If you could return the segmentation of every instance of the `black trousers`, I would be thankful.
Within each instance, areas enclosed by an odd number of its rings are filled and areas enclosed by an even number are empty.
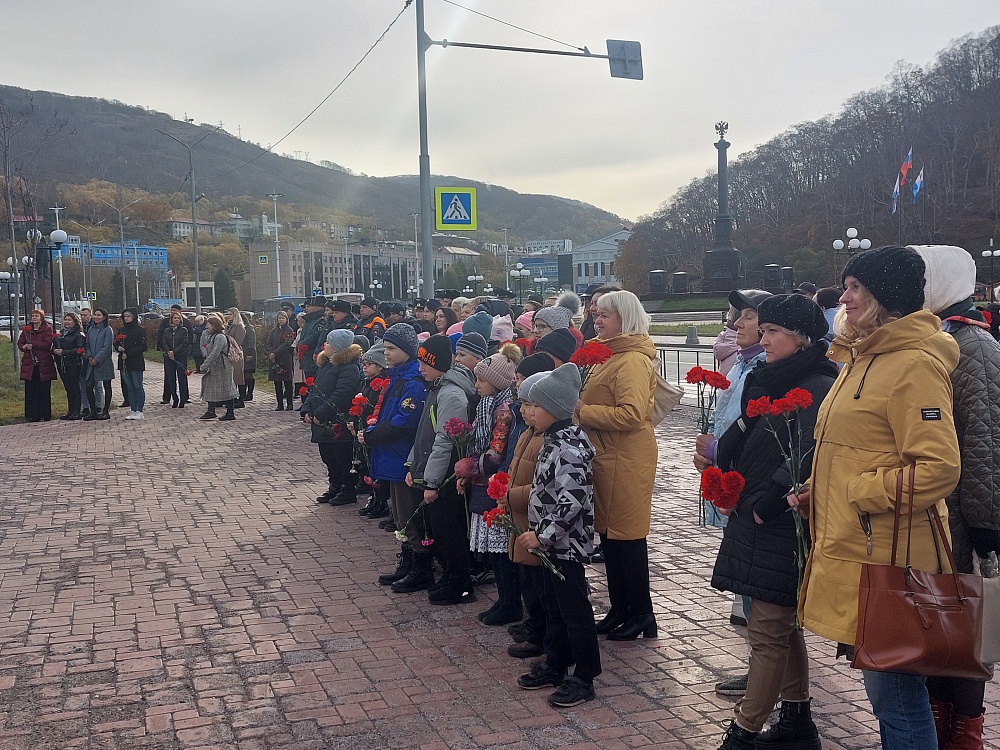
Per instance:
[[[629,618],[639,618],[653,611],[649,582],[648,546],[646,538],[634,540],[615,540],[602,537],[602,547],[604,551],[608,590],[610,602],[613,607],[623,608]]]
[[[278,404],[281,405],[286,402],[290,410],[294,397],[294,393],[292,389],[292,381],[287,380],[285,381],[274,381],[274,385],[276,397]]]
[[[449,482],[439,492],[439,497],[426,508],[430,527],[426,533],[435,541],[430,549],[437,557],[445,571],[453,580],[465,580],[469,575],[470,568],[468,530],[468,514],[464,495],[457,493],[453,482]]]
[[[179,398],[180,403],[187,403],[190,399],[188,381],[186,372],[187,358],[172,360],[165,355],[164,362],[164,392],[162,401],[166,401]]]
[[[42,381],[40,375],[39,368],[34,366],[31,379],[25,381],[25,418],[30,421],[46,420],[51,419],[51,381]]]
[[[123,400],[122,407],[130,406],[128,388],[125,379],[125,371],[119,369],[119,380],[121,388]],[[111,392],[109,387],[110,381],[106,381],[106,391],[105,400],[110,407],[110,399],[107,395]]]
[[[78,368],[66,368],[59,373],[66,391],[68,407],[67,415],[80,415],[82,407],[82,396],[80,387],[81,375],[81,370]]]
[[[543,589],[541,598],[545,606],[547,617],[545,638],[546,662],[549,667],[560,672],[566,671],[571,664],[575,664],[574,675],[589,683],[602,672],[600,653],[593,610],[588,595],[588,585],[583,564],[578,562],[552,559],[565,577],[563,581],[542,566],[538,567]]]
[[[540,574],[551,575],[547,570],[543,570],[542,566],[537,566],[518,564],[518,570],[520,577],[520,587],[521,595],[528,618],[528,641],[534,644],[540,644],[544,643],[547,615],[541,596],[544,584]]]
[[[323,442],[317,443],[320,455],[327,468],[330,487],[339,490],[349,481],[349,475],[353,453],[353,442],[348,441],[340,442]]]

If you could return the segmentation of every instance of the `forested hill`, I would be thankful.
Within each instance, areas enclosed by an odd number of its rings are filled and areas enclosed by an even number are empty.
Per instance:
[[[183,147],[156,131],[160,129],[188,143],[194,143],[212,128],[175,120],[166,114],[110,101],[0,86],[0,114],[31,112],[32,123],[17,137],[38,139],[55,122],[64,126],[58,136],[30,153],[30,159],[19,168],[39,203],[56,199],[55,186],[62,184],[83,184],[95,179],[149,192],[170,195],[181,189],[188,171],[188,153]],[[329,161],[320,166],[303,160],[267,153],[259,146],[222,131],[211,134],[195,149],[197,188],[215,202],[226,206],[226,199],[250,195],[256,202],[273,190],[284,194],[283,202],[303,207],[319,206],[369,220],[375,226],[394,229],[406,236],[413,231],[410,213],[418,209],[418,181],[412,176],[377,178],[357,175]],[[511,243],[516,239],[569,238],[582,243],[620,230],[621,220],[613,214],[578,201],[548,195],[528,195],[454,176],[433,177],[434,185],[457,184],[479,188],[479,227],[490,230],[512,227]]]
[[[1000,238],[1000,30],[1000,26],[956,40],[924,68],[899,62],[880,87],[852,96],[835,115],[797,125],[730,163],[730,209],[734,219],[734,244],[743,251],[748,269],[760,269],[766,262],[795,266],[797,279],[828,283],[847,258],[834,256],[831,243],[852,226],[876,246],[890,242],[960,244],[978,256],[990,237]],[[715,172],[692,181],[640,222],[622,252],[617,274],[641,289],[646,283],[648,269],[689,270],[700,275],[703,255],[712,244],[717,203],[717,182]],[[892,193],[902,162],[912,146],[913,166],[900,192],[898,213],[892,215]],[[730,114],[731,141],[739,143],[739,114]],[[925,183],[914,205],[912,184],[922,168]]]

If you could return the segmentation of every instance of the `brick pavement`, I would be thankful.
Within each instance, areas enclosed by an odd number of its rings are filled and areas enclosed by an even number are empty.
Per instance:
[[[742,631],[728,625],[729,598],[707,585],[719,533],[696,526],[695,473],[687,457],[695,419],[684,407],[658,428],[661,454],[650,548],[660,640],[601,645],[605,672],[597,681],[598,700],[564,712],[550,709],[542,693],[521,691],[514,683],[524,664],[506,656],[505,629],[483,627],[474,616],[492,601],[493,590],[481,590],[480,603],[462,607],[430,607],[422,594],[397,596],[374,582],[393,559],[395,540],[349,508],[318,507],[312,499],[324,486],[315,449],[295,415],[275,411],[265,383],[235,423],[199,422],[200,403],[179,411],[158,404],[159,367],[147,373],[150,405],[142,422],[127,422],[120,411],[109,422],[18,425],[0,428],[5,496],[0,515],[0,750],[236,748],[247,750],[346,748],[483,748],[538,749],[715,748],[734,702],[714,695],[714,681],[740,670],[747,652]],[[815,712],[827,749],[877,748],[877,733],[858,675],[832,659],[830,645],[810,636]],[[598,611],[608,608],[601,565],[590,570]],[[988,718],[998,715],[1000,692],[990,684]],[[988,728],[988,747],[1000,748],[995,728]]]

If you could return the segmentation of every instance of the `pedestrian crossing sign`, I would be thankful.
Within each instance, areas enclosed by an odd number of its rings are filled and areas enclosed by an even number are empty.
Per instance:
[[[436,230],[464,230],[469,231],[477,229],[477,219],[476,188],[467,188],[437,187],[435,191]]]

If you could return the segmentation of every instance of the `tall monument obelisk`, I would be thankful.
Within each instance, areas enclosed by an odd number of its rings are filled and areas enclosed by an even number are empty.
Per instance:
[[[731,144],[724,139],[729,127],[727,122],[721,121],[714,126],[719,138],[715,145],[718,151],[718,212],[715,222],[715,237],[712,249],[705,252],[704,266],[703,291],[714,291],[727,292],[737,287],[739,283],[739,251],[732,245],[732,218],[729,212],[728,201],[728,165],[727,150]]]

